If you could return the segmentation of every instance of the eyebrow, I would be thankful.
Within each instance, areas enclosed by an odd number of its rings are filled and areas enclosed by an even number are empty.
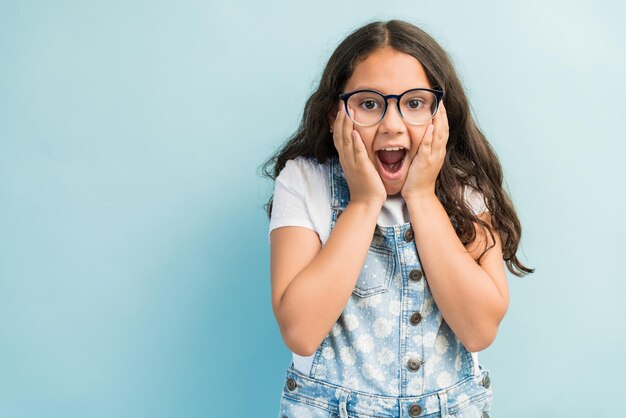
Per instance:
[[[383,90],[368,86],[357,86],[357,87],[352,90],[352,91],[361,90],[372,90],[382,93],[382,91]],[[419,86],[417,87],[412,87],[406,90],[403,91],[406,91],[411,90],[417,88],[424,88],[429,89],[432,87],[424,86]]]

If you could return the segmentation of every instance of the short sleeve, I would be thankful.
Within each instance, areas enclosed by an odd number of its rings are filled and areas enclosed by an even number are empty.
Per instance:
[[[465,186],[465,199],[468,203],[472,209],[475,214],[478,215],[484,212],[489,211],[484,200],[484,196],[480,190],[472,186]]]
[[[311,217],[307,208],[306,200],[303,193],[306,189],[302,166],[293,160],[288,160],[276,179],[275,183],[269,229],[268,234],[268,242],[272,230],[284,226],[299,226],[308,228],[315,230]]]

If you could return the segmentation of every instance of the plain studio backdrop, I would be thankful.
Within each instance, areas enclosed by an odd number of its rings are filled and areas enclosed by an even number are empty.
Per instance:
[[[55,1],[1,1],[0,6],[0,417],[275,417],[290,357],[272,313],[270,298],[268,220],[262,208],[271,193],[271,183],[259,175],[260,164],[297,128],[305,101],[315,87],[325,63],[341,38],[371,20],[403,18],[427,30],[450,54],[465,85],[476,119],[502,161],[508,190],[524,226],[519,258],[537,272],[522,279],[508,273],[511,300],[496,341],[478,356],[491,373],[494,392],[493,417],[607,417],[623,412],[626,339],[624,323],[626,316],[624,258],[625,104],[624,9],[621,2],[597,1],[516,2],[320,1],[311,2],[115,1],[103,2]]]

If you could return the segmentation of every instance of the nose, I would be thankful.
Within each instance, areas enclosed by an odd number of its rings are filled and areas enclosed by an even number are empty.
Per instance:
[[[380,129],[384,132],[403,132],[405,127],[404,119],[402,117],[399,113],[397,105],[397,99],[389,99],[387,102],[387,108],[384,116],[380,123]]]

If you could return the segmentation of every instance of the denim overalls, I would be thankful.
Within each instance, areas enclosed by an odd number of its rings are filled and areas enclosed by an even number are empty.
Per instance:
[[[279,418],[440,417],[487,418],[491,407],[492,393],[488,371],[478,364],[478,372],[474,373],[474,360],[443,319],[433,298],[419,260],[410,223],[376,227],[367,257],[354,290],[341,315],[314,354],[310,374],[306,376],[291,365],[287,370],[281,397]],[[328,161],[332,211],[331,230],[349,201],[349,189],[337,156]]]

